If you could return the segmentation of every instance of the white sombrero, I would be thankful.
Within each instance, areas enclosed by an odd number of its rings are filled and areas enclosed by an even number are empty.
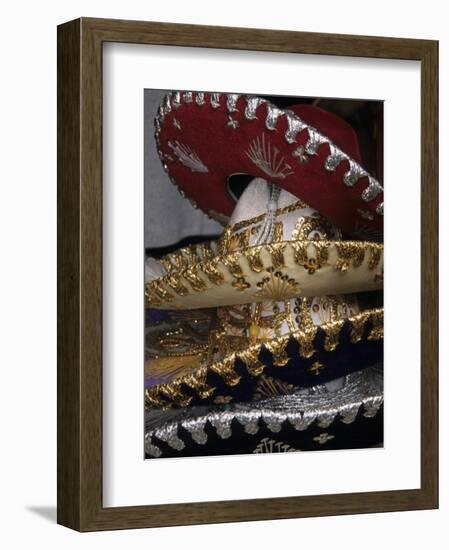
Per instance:
[[[183,248],[158,260],[149,257],[146,262],[146,303],[148,307],[164,309],[191,309],[243,304],[269,300],[280,301],[300,297],[345,294],[381,289],[383,284],[383,245],[375,242],[355,241],[343,241],[339,230],[317,212],[288,192],[258,178],[252,181],[241,196],[228,226],[218,241]]]

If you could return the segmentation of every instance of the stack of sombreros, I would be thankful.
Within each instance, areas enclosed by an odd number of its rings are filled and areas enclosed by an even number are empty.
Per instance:
[[[210,216],[226,224],[220,239],[183,247],[160,259],[146,259],[146,302],[147,308],[145,386],[146,424],[145,446],[148,457],[365,447],[382,443],[383,287],[383,191],[381,185],[362,168],[356,133],[343,119],[314,105],[302,104],[283,110],[261,98],[233,94],[177,92],[165,96],[155,121],[158,150],[165,169],[182,194]],[[229,186],[229,178],[240,173],[253,177],[237,201]]]

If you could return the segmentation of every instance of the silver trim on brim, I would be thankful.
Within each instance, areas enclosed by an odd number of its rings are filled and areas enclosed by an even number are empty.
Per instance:
[[[329,144],[330,151],[324,164],[327,171],[335,171],[339,164],[345,159],[349,164],[349,168],[343,176],[343,183],[348,187],[353,187],[361,177],[368,177],[368,186],[361,190],[361,197],[364,202],[368,203],[376,198],[379,194],[383,192],[383,188],[377,179],[368,174],[357,162],[339,148],[326,136],[321,133],[314,127],[306,123],[290,109],[283,110],[270,103],[266,100],[255,96],[244,96],[246,104],[244,110],[244,117],[250,121],[257,119],[257,110],[261,105],[266,104],[266,114],[265,125],[268,130],[276,130],[279,120],[285,116],[287,120],[287,127],[284,136],[288,144],[296,143],[296,135],[306,129],[308,133],[308,139],[305,146],[305,151],[310,155],[316,154],[319,147],[324,144]],[[170,92],[163,99],[155,119],[155,138],[159,154],[163,162],[165,172],[170,173],[163,159],[163,154],[160,149],[159,132],[166,115],[170,113],[172,109],[177,110],[182,102],[189,103],[195,102],[198,107],[206,104],[204,92]],[[237,105],[240,95],[236,94],[210,93],[210,104],[215,109],[219,108],[221,97],[225,98],[225,107],[229,116],[238,111]],[[376,207],[376,212],[379,216],[383,216],[383,202]],[[175,181],[169,174],[170,179],[174,185],[178,187]],[[192,201],[193,207],[197,208],[196,204]]]
[[[186,446],[179,433],[178,427],[185,429],[197,444],[204,445],[208,438],[205,428],[207,422],[213,427],[220,438],[226,439],[232,436],[232,421],[237,420],[248,434],[256,434],[260,428],[260,421],[271,433],[278,433],[287,421],[295,430],[304,431],[315,422],[319,428],[327,428],[334,422],[339,421],[345,424],[352,424],[361,410],[364,417],[375,417],[383,403],[383,369],[379,367],[370,367],[346,376],[345,385],[336,391],[329,391],[325,385],[318,386],[306,391],[302,390],[290,395],[284,395],[247,403],[194,407],[179,409],[147,411],[145,418],[145,452],[152,457],[161,457],[163,453],[156,440],[164,441],[174,450],[182,451]]]

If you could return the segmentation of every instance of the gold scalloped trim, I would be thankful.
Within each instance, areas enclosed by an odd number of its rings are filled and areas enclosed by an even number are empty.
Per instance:
[[[182,384],[186,385],[201,397],[211,397],[216,389],[206,383],[207,372],[212,371],[220,376],[227,386],[235,386],[240,382],[241,376],[235,369],[236,359],[240,359],[245,365],[250,375],[254,376],[262,374],[266,366],[259,359],[259,354],[263,346],[272,354],[274,365],[281,367],[288,363],[286,348],[290,337],[294,338],[300,346],[299,355],[305,358],[311,358],[316,350],[313,344],[318,328],[314,326],[303,330],[296,331],[273,339],[268,342],[261,342],[253,345],[242,351],[232,353],[223,360],[215,363],[208,367],[202,366],[194,372],[179,377],[167,384],[162,384],[145,389],[145,402],[147,408],[162,407],[168,407],[167,400],[179,406],[187,406],[193,397],[182,393]],[[371,321],[373,325],[367,337],[368,341],[383,340],[383,308],[375,308],[352,316],[345,320],[332,321],[318,327],[325,332],[325,350],[332,351],[338,347],[341,330],[347,320],[351,323],[350,341],[357,342],[361,340],[367,323]]]
[[[347,273],[351,267],[355,269],[361,266],[368,253],[368,270],[374,270],[382,258],[383,244],[360,241],[281,241],[279,242],[249,247],[241,251],[223,255],[219,254],[208,260],[203,257],[204,251],[199,247],[191,247],[187,249],[181,249],[163,258],[163,266],[170,265],[170,271],[165,275],[146,284],[146,299],[148,307],[158,307],[175,299],[168,289],[182,297],[191,292],[204,292],[209,288],[206,282],[198,273],[203,273],[213,286],[224,284],[224,274],[218,267],[219,263],[235,278],[231,285],[239,291],[250,287],[244,276],[249,267],[252,272],[259,273],[268,268],[282,269],[286,267],[285,256],[286,250],[291,247],[296,264],[303,267],[310,275],[329,263],[329,249],[334,248],[338,255],[333,267],[342,273]],[[270,259],[270,265],[265,265],[261,255],[262,250],[268,252]],[[182,277],[189,283],[191,290],[182,283]],[[212,249],[209,247],[209,258]]]

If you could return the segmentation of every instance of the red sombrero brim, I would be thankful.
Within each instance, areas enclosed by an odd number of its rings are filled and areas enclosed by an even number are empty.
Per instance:
[[[161,160],[171,179],[194,204],[212,217],[219,215],[230,216],[236,203],[227,188],[228,177],[234,174],[247,174],[264,179],[299,197],[344,231],[352,235],[381,236],[383,226],[383,189],[379,182],[368,174],[355,159],[339,148],[328,138],[291,111],[280,109],[261,98],[232,94],[177,92],[166,95],[156,118],[156,139]]]

